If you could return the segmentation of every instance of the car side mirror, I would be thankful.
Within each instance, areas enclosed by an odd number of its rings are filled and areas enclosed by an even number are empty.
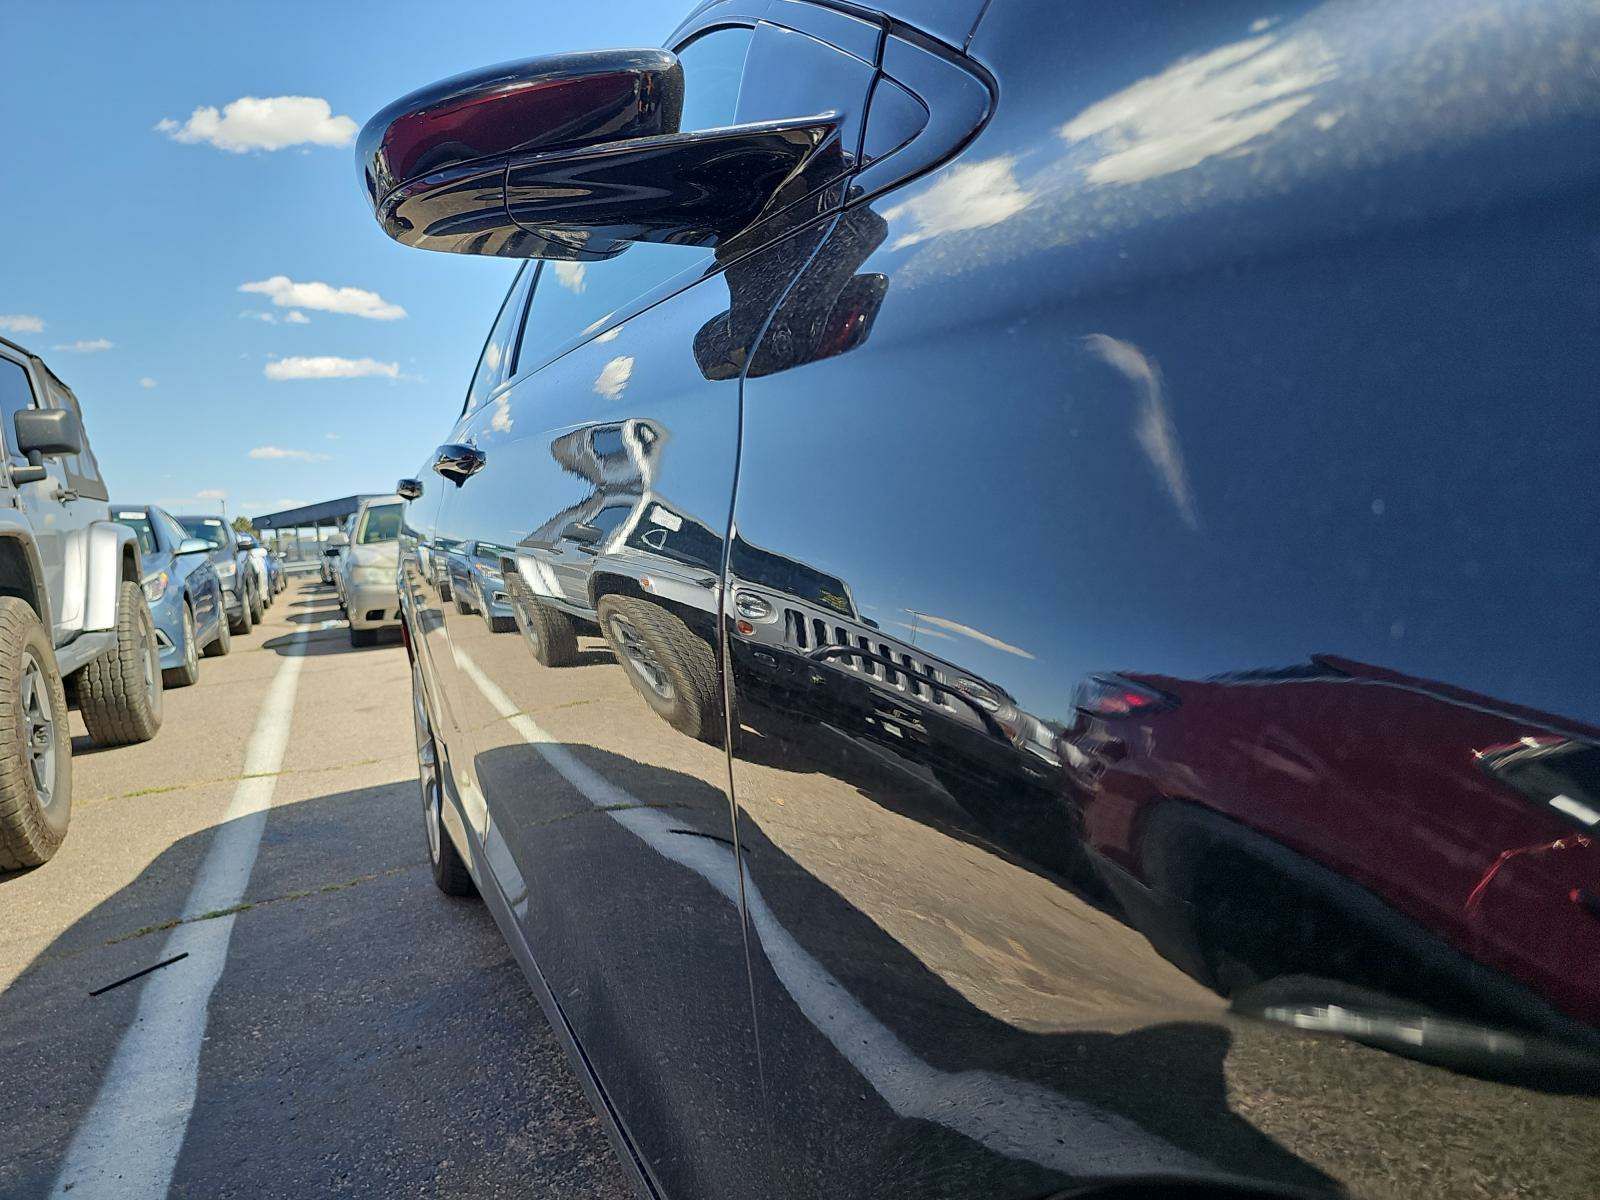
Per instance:
[[[341,531],[336,531],[330,534],[327,540],[327,544],[335,548],[343,548],[349,545],[349,537]]]
[[[409,501],[415,500],[423,496],[424,486],[420,480],[412,478],[402,478],[397,483],[395,491],[402,499]]]
[[[14,413],[14,424],[19,452],[33,461],[36,454],[42,457],[59,457],[81,453],[83,446],[83,430],[76,414],[66,409],[43,409],[27,408]]]
[[[206,540],[197,538],[187,538],[178,544],[175,550],[175,555],[180,557],[198,554],[208,554],[212,548],[211,544]]]
[[[383,231],[402,244],[433,250],[521,258],[600,260],[616,256],[633,240],[715,246],[751,224],[806,163],[824,147],[837,148],[837,112],[691,132],[679,132],[684,90],[682,67],[672,52],[650,49],[563,54],[508,63],[453,77],[406,95],[374,115],[358,137],[357,154],[369,202]]]
[[[598,544],[604,538],[604,531],[599,527],[586,523],[575,523],[567,527],[564,536],[569,540],[583,544],[590,545]]]

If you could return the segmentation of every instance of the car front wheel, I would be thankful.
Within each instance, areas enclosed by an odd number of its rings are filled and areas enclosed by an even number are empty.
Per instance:
[[[66,834],[71,810],[72,780],[67,701],[49,636],[31,605],[17,597],[0,597],[0,870],[8,871],[37,866],[52,858]]]
[[[197,682],[199,674],[199,656],[196,627],[192,608],[186,601],[183,608],[182,639],[182,661],[179,666],[163,671],[163,683],[169,687],[187,687]]]
[[[430,867],[436,886],[447,895],[458,897],[476,896],[478,892],[467,867],[442,821],[443,794],[436,744],[427,713],[417,669],[413,665],[413,694],[419,782]]]

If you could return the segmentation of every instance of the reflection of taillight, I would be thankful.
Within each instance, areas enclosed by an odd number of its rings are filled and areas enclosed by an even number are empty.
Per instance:
[[[1178,702],[1165,694],[1115,675],[1097,675],[1089,678],[1079,685],[1074,701],[1075,707],[1088,715],[1100,717],[1126,717],[1173,707]]]

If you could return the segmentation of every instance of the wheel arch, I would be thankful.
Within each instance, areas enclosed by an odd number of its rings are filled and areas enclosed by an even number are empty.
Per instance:
[[[0,524],[0,595],[14,596],[30,604],[47,630],[51,628],[53,620],[41,562],[27,529]]]

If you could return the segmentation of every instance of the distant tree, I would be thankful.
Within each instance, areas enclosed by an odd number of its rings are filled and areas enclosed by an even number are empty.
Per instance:
[[[243,516],[238,516],[232,522],[232,527],[235,532],[249,534],[255,536],[257,532],[249,519]]]

